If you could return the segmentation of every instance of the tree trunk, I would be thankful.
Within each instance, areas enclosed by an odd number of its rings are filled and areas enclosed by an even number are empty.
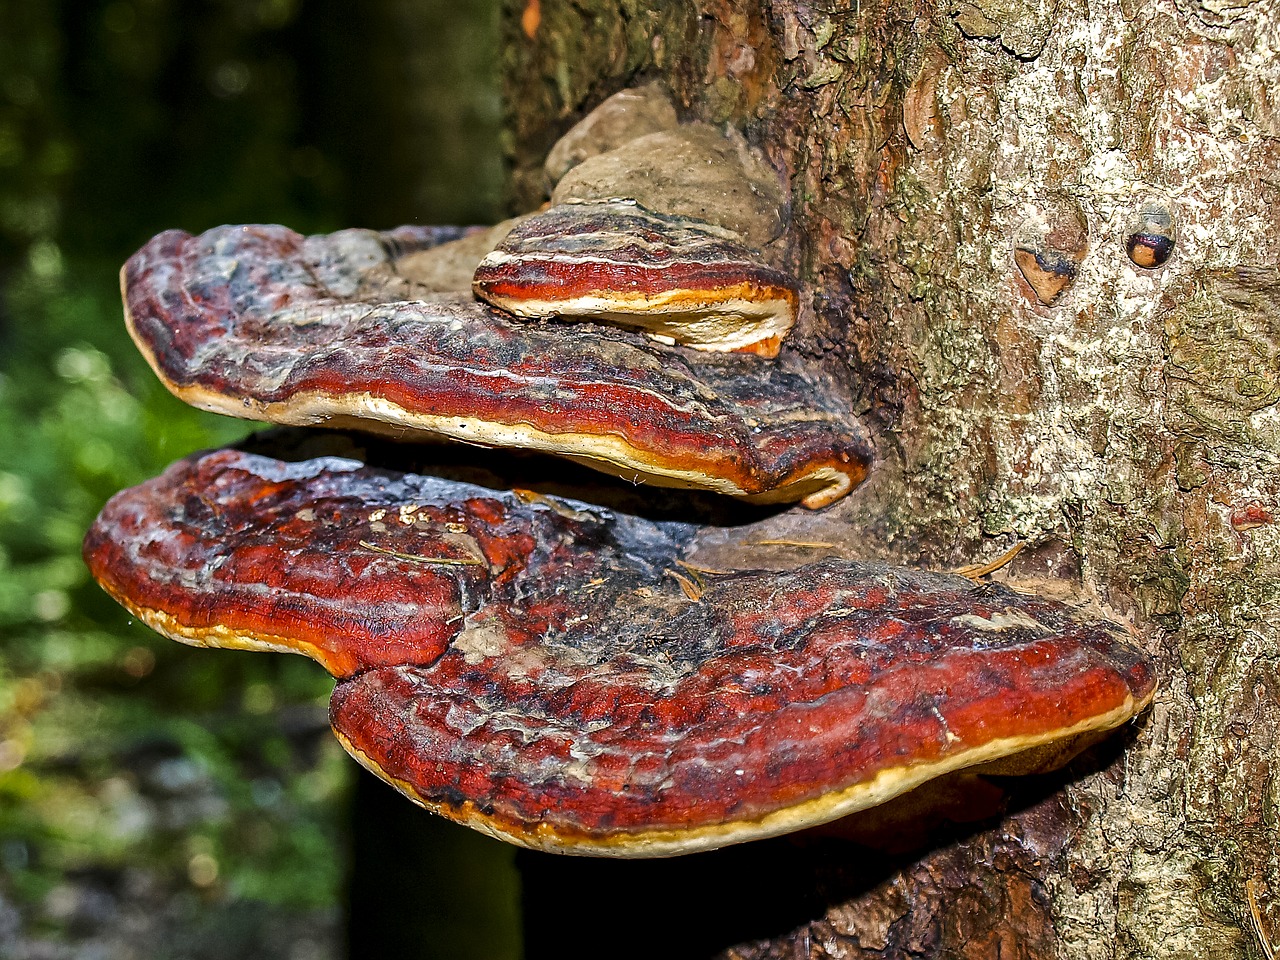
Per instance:
[[[520,209],[545,200],[542,159],[559,134],[610,93],[648,78],[666,82],[684,115],[741,129],[789,182],[790,216],[783,254],[808,286],[792,348],[842,380],[877,438],[879,461],[866,487],[826,512],[787,511],[768,528],[796,540],[848,543],[845,553],[940,569],[995,558],[1019,543],[1026,548],[996,575],[1097,603],[1131,624],[1162,666],[1156,704],[1138,723],[1054,776],[970,783],[941,806],[967,827],[888,813],[847,823],[843,838],[808,839],[807,856],[786,855],[795,902],[737,943],[729,930],[705,952],[730,957],[1234,958],[1270,956],[1265,937],[1280,938],[1280,626],[1280,131],[1280,7],[1260,0],[946,0],[873,0],[821,6],[795,0],[736,4],[726,0],[524,0],[508,9],[504,67]],[[724,861],[737,877],[753,870],[750,845]],[[706,549],[732,549],[733,530]]]

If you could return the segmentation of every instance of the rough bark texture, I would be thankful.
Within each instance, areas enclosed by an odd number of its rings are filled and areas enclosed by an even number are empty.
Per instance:
[[[1001,576],[1063,586],[1131,620],[1163,666],[1156,705],[1127,742],[1097,753],[1055,783],[1005,795],[1005,814],[915,845],[880,823],[861,832],[911,851],[859,882],[859,857],[822,869],[824,889],[846,891],[797,927],[721,948],[730,957],[1262,958],[1262,930],[1280,930],[1280,673],[1280,502],[1280,8],[1265,2],[1209,0],[869,0],[829,7],[791,0],[736,4],[723,0],[531,0],[509,9],[505,67],[519,208],[531,209],[545,197],[542,160],[557,136],[607,95],[643,79],[663,80],[686,118],[733,124],[776,165],[790,184],[791,215],[781,254],[807,282],[793,348],[843,379],[876,430],[880,461],[863,491],[820,515],[785,514],[769,522],[777,537],[848,544],[842,551],[941,568],[996,556],[1017,541],[1027,546]],[[1152,205],[1171,213],[1175,248],[1164,266],[1143,270],[1128,258],[1125,243]],[[1038,262],[1064,291],[1047,307],[1032,287]],[[707,538],[707,557],[734,551],[735,531]],[[1260,925],[1250,915],[1246,884],[1255,889]]]

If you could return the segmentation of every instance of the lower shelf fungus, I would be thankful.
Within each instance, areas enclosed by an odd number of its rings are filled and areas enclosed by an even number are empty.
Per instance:
[[[198,407],[234,416],[293,425],[359,426],[410,439],[415,435],[555,453],[637,482],[712,490],[757,502],[793,502],[819,508],[838,499],[863,480],[871,459],[871,445],[852,414],[813,378],[751,356],[714,356],[652,344],[636,333],[584,324],[521,323],[469,296],[430,294],[395,273],[395,261],[452,235],[408,228],[386,233],[358,229],[308,238],[276,225],[219,227],[196,237],[176,230],[157,236],[127,262],[122,277],[127,323],[136,343],[171,392]]]
[[[418,803],[445,816],[519,845],[555,852],[620,857],[671,856],[792,831],[878,804],[950,771],[1089,738],[1123,723],[1147,705],[1156,687],[1151,663],[1119,627],[1052,602],[954,576],[830,559],[785,571],[700,572],[684,556],[695,527],[622,515],[583,503],[511,494],[329,458],[290,463],[233,450],[191,457],[110,501],[85,539],[86,562],[107,591],[160,633],[193,644],[304,652],[339,677],[330,718],[341,743],[361,762]]]

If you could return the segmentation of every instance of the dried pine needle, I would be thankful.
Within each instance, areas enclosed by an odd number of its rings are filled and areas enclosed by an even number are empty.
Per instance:
[[[687,597],[692,601],[696,602],[700,600],[704,591],[704,587],[678,572],[668,568],[666,572],[676,580]]]
[[[723,576],[731,575],[737,571],[711,568],[690,563],[684,560],[676,559],[676,564],[696,575],[700,575]]]
[[[484,561],[474,558],[464,558],[430,557],[421,555],[405,553],[384,548],[364,540],[357,541],[360,546],[373,552],[409,562],[438,565],[457,566],[484,565]]]
[[[1251,878],[1245,881],[1245,888],[1249,906],[1253,929],[1267,960],[1276,960],[1277,956],[1276,949],[1272,942],[1266,933],[1255,893],[1255,881]]]
[[[988,575],[1008,564],[1020,553],[1024,546],[1024,542],[1018,542],[1011,548],[995,559],[983,564],[972,564],[956,569],[955,573],[970,579],[976,580]]]

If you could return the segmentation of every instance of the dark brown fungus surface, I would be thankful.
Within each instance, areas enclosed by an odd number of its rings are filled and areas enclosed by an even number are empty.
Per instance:
[[[359,761],[428,809],[517,844],[557,852],[632,857],[674,855],[787,832],[872,806],[950,771],[1097,734],[1129,720],[1154,694],[1153,666],[1120,628],[1054,603],[956,577],[831,559],[785,572],[706,572],[684,562],[692,526],[648,521],[553,497],[533,500],[439,479],[371,469],[351,460],[330,458],[291,463],[228,450],[192,457],[110,501],[87,537],[84,553],[94,574],[112,595],[158,631],[189,644],[302,651],[340,677],[330,710],[336,735]]]
[[[708,351],[753,353],[773,358],[795,321],[799,289],[797,279],[769,266],[734,235],[709,223],[654,213],[631,201],[560,204],[519,224],[479,263],[473,285],[478,297],[516,315],[535,318],[560,317],[598,319],[636,327],[658,339]]]
[[[358,230],[308,238],[278,226],[228,226],[195,237],[177,230],[158,235],[128,261],[122,275],[127,323],[136,343],[169,389],[193,405],[230,415],[293,425],[359,426],[402,436],[423,435],[555,453],[631,480],[711,490],[761,502],[795,501],[817,508],[838,499],[863,479],[871,456],[866,436],[846,409],[810,378],[748,356],[711,356],[662,347],[628,331],[573,325],[522,323],[468,297],[429,294],[395,271],[396,261],[449,236],[406,228],[388,233]]]

